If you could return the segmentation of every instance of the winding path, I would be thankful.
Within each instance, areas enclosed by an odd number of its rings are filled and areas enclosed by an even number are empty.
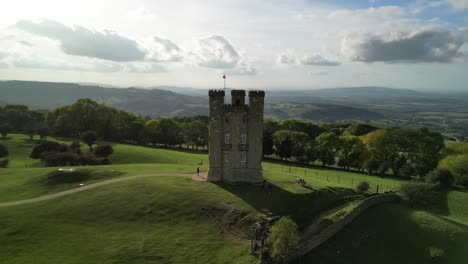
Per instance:
[[[191,178],[196,181],[206,181],[206,173],[200,173],[200,175],[193,174],[173,173],[159,173],[157,174],[143,174],[123,177],[102,181],[98,182],[72,189],[38,197],[22,200],[17,201],[0,203],[0,207],[7,207],[20,205],[32,203],[42,201],[48,200],[60,197],[67,195],[84,191],[106,185],[119,182],[137,179],[151,177],[171,176],[174,177],[184,177]]]

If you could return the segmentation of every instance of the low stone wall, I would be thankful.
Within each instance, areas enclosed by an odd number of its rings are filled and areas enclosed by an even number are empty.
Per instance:
[[[391,202],[399,201],[400,197],[395,194],[383,194],[381,195],[373,196],[368,198],[364,200],[341,220],[332,224],[324,229],[323,231],[316,235],[311,237],[302,243],[300,255],[304,255],[320,245],[332,237],[340,231],[344,227],[351,222],[357,217],[362,214],[365,210],[375,205],[384,203]]]

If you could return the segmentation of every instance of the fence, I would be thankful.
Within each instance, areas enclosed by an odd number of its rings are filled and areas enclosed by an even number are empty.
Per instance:
[[[322,170],[289,166],[268,163],[263,165],[266,171],[279,172],[291,176],[292,179],[296,180],[300,177],[309,183],[318,182],[326,185],[330,185],[338,187],[355,188],[360,182],[366,181],[370,185],[369,192],[374,193],[382,193],[388,191],[395,191],[400,188],[400,183],[395,182],[376,176],[358,175],[354,173],[328,170]],[[374,182],[378,180],[378,183]]]

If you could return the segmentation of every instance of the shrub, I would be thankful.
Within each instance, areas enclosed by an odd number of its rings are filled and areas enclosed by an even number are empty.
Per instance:
[[[2,144],[0,144],[0,158],[2,158],[9,155],[9,152],[6,146]]]
[[[67,166],[65,165],[75,166],[80,164],[80,160],[79,155],[73,152],[51,152],[47,153],[43,153],[42,158],[46,164],[46,166]]]
[[[113,153],[113,149],[112,145],[108,144],[104,144],[102,145],[98,145],[95,150],[94,152],[96,156],[101,158],[105,158],[109,156]]]
[[[45,142],[34,147],[31,153],[30,157],[35,159],[40,158],[43,153],[54,152],[67,152],[68,150],[68,146],[54,142]]]
[[[92,149],[92,146],[97,139],[97,135],[96,132],[90,130],[85,132],[82,135],[82,140],[88,145],[90,150]]]
[[[2,159],[4,160],[0,160],[0,168],[7,168],[9,163],[9,160],[7,159]]]
[[[430,248],[429,246],[429,253],[432,258],[442,257],[444,254],[444,250],[436,247],[431,246]]]
[[[407,201],[413,206],[426,206],[430,203],[431,195],[432,197],[432,192],[430,188],[431,186],[427,184],[423,183],[407,183],[402,185],[401,184],[400,191],[403,199]]]
[[[80,149],[81,147],[81,145],[79,141],[74,141],[70,144],[70,148],[73,149]]]
[[[442,160],[439,165],[440,168],[444,168],[450,171],[454,177],[455,181],[456,184],[461,185],[468,187],[468,154],[462,154],[464,155],[449,156]]]
[[[58,169],[49,173],[46,178],[46,182],[49,183],[62,183],[79,182],[88,179],[90,175],[89,171],[85,170],[69,169]]]
[[[364,181],[362,182],[361,182],[357,185],[356,190],[359,193],[364,193],[368,191],[370,187],[369,183],[368,183]]]
[[[440,184],[445,186],[449,186],[453,185],[454,181],[454,178],[451,172],[447,169],[442,168],[438,168],[428,173],[424,178],[425,182],[434,184],[436,183],[440,183]]]
[[[97,159],[92,153],[88,153],[88,154],[80,156],[79,160],[81,165],[89,165],[93,166],[95,165],[99,165],[100,163]]]
[[[299,248],[300,242],[300,238],[298,230],[298,226],[288,217],[281,217],[276,223],[271,226],[269,235],[266,242],[271,244],[270,254],[272,258],[277,259],[282,259],[286,257],[293,256]]]

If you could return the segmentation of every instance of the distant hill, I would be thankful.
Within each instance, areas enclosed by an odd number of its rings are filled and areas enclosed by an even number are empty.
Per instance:
[[[88,85],[69,83],[37,82],[23,81],[0,81],[0,87],[1,101],[10,103],[24,104],[36,109],[49,109],[70,104],[80,98],[89,98],[113,107],[133,112],[139,114],[153,116],[194,115],[207,113],[207,98],[178,94],[170,91],[158,89],[144,89],[130,88],[126,89],[120,88],[106,88],[94,85]]]

